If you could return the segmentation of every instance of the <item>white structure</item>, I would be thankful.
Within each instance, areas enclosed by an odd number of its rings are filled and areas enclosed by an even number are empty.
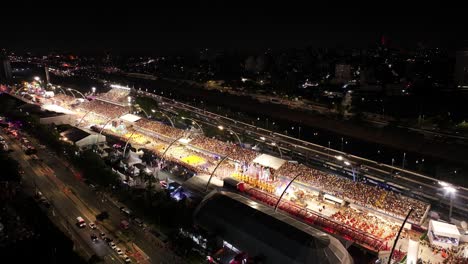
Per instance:
[[[77,146],[81,149],[84,149],[96,144],[98,144],[106,142],[106,138],[104,135],[100,135],[96,133],[92,134],[75,127],[72,127],[67,130],[60,133],[61,137],[62,140],[68,142]]]
[[[126,114],[122,116],[119,118],[127,122],[132,123],[133,123],[141,119],[141,117],[131,114]]]
[[[253,162],[262,166],[271,168],[275,170],[277,170],[287,161],[270,155],[265,154],[261,154],[261,155],[254,159]]]
[[[406,263],[409,264],[416,264],[418,259],[419,247],[419,241],[415,240],[409,239],[408,244],[407,258]]]
[[[461,235],[458,229],[455,225],[438,221],[431,220],[429,224],[428,235],[429,239],[432,244],[446,248],[450,248],[453,246],[458,246]]]

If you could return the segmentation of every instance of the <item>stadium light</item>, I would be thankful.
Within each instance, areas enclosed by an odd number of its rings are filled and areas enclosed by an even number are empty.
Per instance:
[[[443,187],[447,187],[450,185],[448,183],[441,181],[437,182]]]
[[[450,193],[455,193],[456,191],[456,189],[455,188],[451,186],[446,186],[448,187],[444,187],[445,190]]]
[[[196,125],[198,128],[202,133],[203,134],[204,134],[203,130],[200,124],[193,119],[192,118],[188,118],[183,116],[180,117],[184,120],[188,120],[193,122],[191,122],[192,125]]]
[[[453,199],[455,194],[457,190],[450,184],[442,181],[438,181],[439,185],[441,185],[444,190],[450,195],[450,200],[449,215],[449,219],[450,219],[452,215],[453,205]]]

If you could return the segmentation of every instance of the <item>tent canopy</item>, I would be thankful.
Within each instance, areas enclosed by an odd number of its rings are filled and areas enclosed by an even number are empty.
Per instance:
[[[263,166],[266,167],[273,168],[271,169],[277,170],[287,161],[267,154],[262,154],[253,160],[253,162]]]
[[[131,151],[130,150],[129,155],[126,161],[126,162],[128,165],[129,166],[133,166],[133,165],[141,163],[142,161],[135,152]]]
[[[459,239],[461,235],[456,225],[451,224],[438,221],[431,220],[430,224],[432,225],[432,230],[435,235],[449,237],[457,238]]]
[[[132,123],[137,121],[141,119],[141,117],[131,114],[126,114],[122,116],[119,118],[125,121],[130,122]]]

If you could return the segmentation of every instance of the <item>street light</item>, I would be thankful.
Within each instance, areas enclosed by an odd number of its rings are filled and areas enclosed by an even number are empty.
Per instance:
[[[351,167],[352,171],[353,181],[356,181],[356,169],[349,160],[344,158],[343,156],[339,155],[340,156],[335,156],[336,159],[340,161],[343,161],[344,165],[349,166]]]
[[[238,140],[241,147],[242,147],[242,143],[239,136],[238,135],[238,134],[231,129],[230,128],[226,128],[226,131],[227,129],[230,133],[235,135]],[[218,129],[222,131],[225,129],[222,125],[218,125]]]
[[[442,181],[440,181],[438,182],[447,193],[449,193],[450,197],[449,217],[449,219],[451,219],[453,206],[453,199],[455,194],[457,190],[452,185]]]
[[[403,154],[402,168],[403,169],[404,169],[405,163],[406,153]]]
[[[182,117],[184,116],[180,117],[184,120],[188,120],[192,121],[192,125],[197,125],[197,126],[200,130],[202,134],[204,134],[203,130],[200,124],[193,119],[192,118]]]
[[[96,87],[93,87],[91,88],[93,95],[96,91]]]
[[[36,76],[35,75],[34,80],[39,82],[41,80],[40,77]]]
[[[158,111],[154,109],[152,109],[150,110],[154,113],[157,112],[161,113],[162,116],[166,117],[169,121],[172,127],[175,127],[173,120],[167,115],[163,112],[162,111]]]

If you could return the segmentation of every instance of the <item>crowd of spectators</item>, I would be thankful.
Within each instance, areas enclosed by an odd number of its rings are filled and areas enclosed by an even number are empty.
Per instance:
[[[345,210],[339,211],[330,216],[332,218],[345,224],[366,232],[374,236],[382,239],[387,240],[393,239],[398,231],[399,227],[398,225],[390,223],[374,215],[364,212],[355,210],[351,208],[346,208]]]
[[[223,156],[228,156],[232,159],[238,161],[242,163],[251,163],[256,157],[259,153],[254,151],[250,149],[245,149],[237,144],[230,143],[221,141],[216,139],[203,136],[195,136],[190,143],[190,144],[199,148],[210,152],[219,154]]]
[[[161,134],[170,138],[171,138],[175,139],[184,135],[184,130],[165,125],[162,123],[155,121],[150,120],[145,118],[141,118],[141,119],[137,121],[137,125],[148,130]]]
[[[120,116],[128,112],[129,110],[128,108],[97,100],[93,100],[93,101],[86,102],[82,104],[78,107],[82,110],[86,112],[91,111],[97,114],[112,117]]]
[[[54,104],[63,106],[67,106],[73,104],[76,100],[74,97],[66,95],[61,93],[56,93],[52,99],[51,99]]]
[[[99,94],[97,97],[105,100],[120,103],[127,103],[127,97],[128,97],[130,92],[129,90],[121,89],[116,89],[114,88],[108,91],[109,92]]]
[[[434,255],[440,254],[443,259],[443,264],[462,264],[468,263],[468,244],[458,246],[454,246],[448,249],[435,245],[431,244],[426,238],[419,241],[422,246],[427,246],[431,250]],[[436,264],[435,262],[427,261],[421,261],[421,263],[430,264]]]
[[[338,197],[363,206],[381,210],[388,214],[404,218],[408,212],[409,208],[413,208],[413,212],[410,219],[418,223],[422,220],[429,204],[399,194],[376,186],[372,186],[359,181],[355,181],[311,168],[301,164],[285,163],[275,172],[274,176],[283,176],[291,179],[299,174],[298,180],[311,185],[328,193]]]
[[[410,219],[417,223],[421,221],[426,211],[428,204],[376,186],[372,186],[359,181],[355,181],[328,173],[313,169],[301,164],[285,163],[277,171],[273,173],[273,178],[280,176],[292,178],[299,174],[298,180],[322,190],[325,192],[361,206],[370,207],[401,218],[405,216],[410,207],[414,209]],[[190,145],[202,150],[224,156],[229,156],[230,159],[238,161],[242,164],[250,164],[259,153],[253,150],[243,148],[237,144],[221,141],[213,138],[197,135],[190,140]],[[136,124],[148,131],[163,135],[169,138],[174,139],[183,136],[186,131],[144,118],[141,118]],[[95,100],[80,106],[99,114],[106,115],[113,114],[113,115],[126,113],[127,108]],[[170,157],[176,160],[177,157]]]

